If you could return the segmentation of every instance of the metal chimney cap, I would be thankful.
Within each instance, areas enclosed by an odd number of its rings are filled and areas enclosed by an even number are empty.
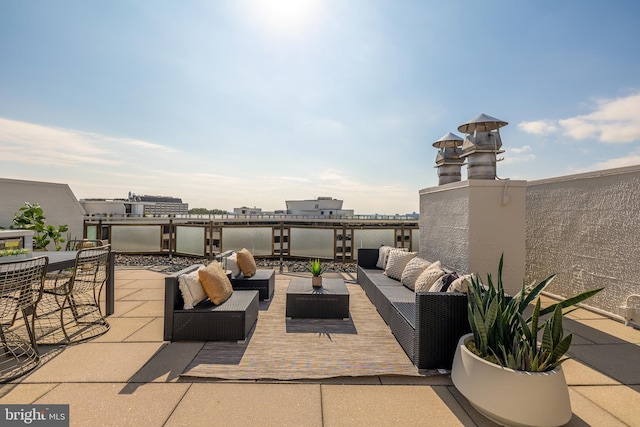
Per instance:
[[[508,123],[499,119],[489,116],[485,114],[481,114],[476,117],[472,119],[468,122],[459,126],[458,131],[468,134],[472,133],[476,131],[489,131],[494,130],[507,125]]]
[[[460,137],[450,132],[442,137],[431,145],[436,148],[457,147],[462,146],[463,139]]]

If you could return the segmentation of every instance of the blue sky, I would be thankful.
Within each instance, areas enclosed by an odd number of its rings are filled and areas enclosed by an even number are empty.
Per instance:
[[[108,2],[1,0],[0,7],[0,177],[68,183],[77,197],[123,198],[128,193],[177,196],[195,207],[227,209],[253,205],[267,210],[284,209],[286,200],[331,196],[345,200],[344,206],[360,213],[407,213],[419,210],[419,189],[437,185],[433,142],[456,128],[482,112],[510,123],[501,130],[504,152],[497,174],[502,178],[533,180],[588,171],[640,164],[640,2],[635,0],[569,1],[249,0],[185,1],[112,0]]]

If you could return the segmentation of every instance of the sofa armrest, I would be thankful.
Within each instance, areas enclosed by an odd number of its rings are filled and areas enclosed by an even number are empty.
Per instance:
[[[357,265],[364,268],[375,268],[378,260],[379,254],[379,248],[358,248],[358,254]]]
[[[173,333],[173,323],[174,311],[177,306],[180,310],[184,305],[181,292],[179,288],[179,284],[178,277],[183,274],[187,274],[198,269],[202,265],[196,264],[165,277],[165,290],[164,313],[164,341],[171,341]]]
[[[417,343],[414,356],[414,362],[419,368],[428,369],[440,368],[451,369],[453,358],[458,340],[463,335],[471,331],[468,320],[467,309],[467,295],[463,293],[431,292],[417,292],[416,297],[416,325]]]

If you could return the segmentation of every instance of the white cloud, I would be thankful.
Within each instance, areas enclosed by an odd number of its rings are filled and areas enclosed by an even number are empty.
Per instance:
[[[604,169],[618,168],[620,167],[640,165],[640,154],[636,154],[618,158],[610,159],[596,164],[595,169],[599,170]]]
[[[149,152],[158,152],[172,153],[177,151],[157,144],[133,139],[117,138],[69,129],[57,128],[2,118],[0,118],[0,147],[3,153],[3,161],[35,165],[55,165],[65,167],[83,165],[99,165],[116,167],[126,162],[131,148],[142,148],[147,156]]]
[[[557,126],[551,121],[547,120],[539,120],[537,121],[525,121],[518,124],[519,128],[528,133],[539,135],[554,133],[558,130]]]
[[[529,145],[525,145],[525,146],[507,149],[504,157],[503,164],[510,164],[526,162],[532,161],[536,159],[536,155],[532,153],[532,149]]]
[[[626,97],[613,99],[602,99],[596,101],[597,106],[592,113],[558,121],[564,129],[564,134],[574,139],[580,140],[588,138],[594,138],[605,143],[628,143],[640,140],[640,92]]]
[[[516,154],[520,154],[524,153],[529,152],[531,151],[531,147],[527,145],[524,146],[519,148],[515,147],[514,148],[510,148],[509,151],[514,153]]]
[[[574,140],[594,139],[606,143],[627,143],[640,141],[640,92],[629,96],[613,99],[602,99],[596,100],[591,113],[554,121],[550,120],[524,121],[518,124],[519,128],[525,132],[538,135],[551,134],[560,131],[566,136]]]

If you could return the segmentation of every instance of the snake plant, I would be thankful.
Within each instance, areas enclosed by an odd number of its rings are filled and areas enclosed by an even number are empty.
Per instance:
[[[563,313],[563,309],[575,305],[600,292],[603,288],[586,291],[542,309],[539,295],[557,275],[552,275],[537,284],[523,285],[521,291],[512,298],[505,294],[502,278],[503,257],[500,258],[496,287],[491,276],[487,275],[486,287],[478,280],[476,275],[472,275],[472,283],[468,291],[468,318],[474,338],[472,351],[481,357],[505,367],[520,371],[541,372],[552,370],[568,359],[564,356],[571,344],[572,334],[564,335],[563,324],[563,316],[575,308]],[[532,314],[525,318],[525,309],[536,300]],[[542,322],[541,317],[552,312],[552,315]],[[542,330],[541,342],[538,342],[538,333]]]

